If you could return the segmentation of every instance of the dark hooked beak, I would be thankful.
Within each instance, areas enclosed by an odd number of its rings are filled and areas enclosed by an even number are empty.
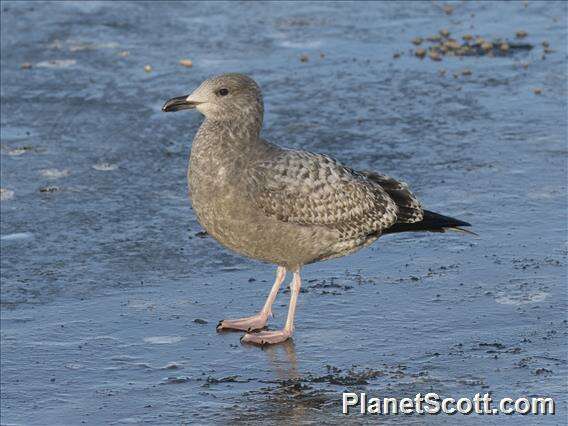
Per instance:
[[[162,108],[162,112],[174,112],[187,109],[193,109],[202,102],[190,101],[188,99],[188,95],[182,96],[173,98],[167,101]]]

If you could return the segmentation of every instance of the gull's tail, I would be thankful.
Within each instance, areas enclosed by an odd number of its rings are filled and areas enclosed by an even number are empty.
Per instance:
[[[461,228],[472,226],[469,223],[433,212],[424,209],[423,214],[423,218],[421,221],[412,223],[397,223],[383,232],[383,234],[405,232],[418,232],[422,231],[433,232],[445,232],[449,230],[467,233],[477,235],[477,234]]]

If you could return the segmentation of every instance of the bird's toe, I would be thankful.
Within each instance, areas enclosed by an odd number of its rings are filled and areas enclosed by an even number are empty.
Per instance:
[[[267,316],[262,314],[258,314],[253,316],[240,319],[230,320],[223,320],[219,322],[216,329],[219,331],[233,330],[234,331],[244,331],[249,332],[262,329],[266,326],[267,320]]]
[[[285,330],[279,330],[277,331],[263,331],[256,333],[247,333],[241,337],[240,341],[243,343],[253,344],[255,345],[262,346],[281,343],[287,340],[291,337],[291,333]]]

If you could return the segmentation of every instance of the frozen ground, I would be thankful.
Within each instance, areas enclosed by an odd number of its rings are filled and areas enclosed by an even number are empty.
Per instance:
[[[556,417],[382,417],[381,423],[474,424],[562,424],[566,418],[566,308],[567,40],[566,3],[455,3],[451,16],[443,12],[442,3],[274,4],[248,3],[32,3],[2,1],[1,38],[1,187],[2,310],[1,319],[1,421],[2,425],[246,423],[353,423],[378,420],[340,414],[340,393],[346,389],[382,396],[408,396],[429,391],[455,397],[491,392],[495,398],[541,395],[555,397],[560,409]],[[294,342],[265,350],[239,344],[240,333],[216,334],[217,320],[253,313],[261,306],[273,280],[273,267],[236,256],[201,234],[186,195],[185,171],[191,140],[202,118],[193,113],[164,114],[159,110],[166,99],[189,92],[207,76],[225,71],[249,72],[263,86],[267,108],[265,136],[284,145],[328,153],[355,167],[379,170],[408,181],[427,207],[471,222],[479,236],[410,234],[389,236],[351,257],[305,267]],[[459,38],[465,33],[513,39],[519,29],[536,48],[500,58],[478,57],[419,60],[410,53],[412,37],[433,35],[445,27]],[[273,328],[285,320],[286,293],[278,298]],[[193,60],[193,69],[177,64],[182,57]],[[542,58],[544,39],[554,51]],[[467,67],[473,75],[452,77]]]

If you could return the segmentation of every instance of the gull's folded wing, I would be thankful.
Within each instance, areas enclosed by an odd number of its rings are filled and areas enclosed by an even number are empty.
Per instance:
[[[399,223],[412,223],[422,221],[424,213],[421,204],[415,196],[410,190],[408,186],[405,182],[398,181],[388,176],[370,171],[364,171],[359,173],[361,173],[373,182],[379,184],[396,204],[398,208],[397,221]]]
[[[257,163],[249,169],[249,191],[255,203],[265,214],[281,221],[305,225],[318,225],[334,229],[340,232],[342,239],[349,239],[371,234],[378,234],[393,225],[397,219],[398,208],[393,200],[381,186],[362,174],[343,166],[330,157],[303,151],[284,150],[272,159]]]

